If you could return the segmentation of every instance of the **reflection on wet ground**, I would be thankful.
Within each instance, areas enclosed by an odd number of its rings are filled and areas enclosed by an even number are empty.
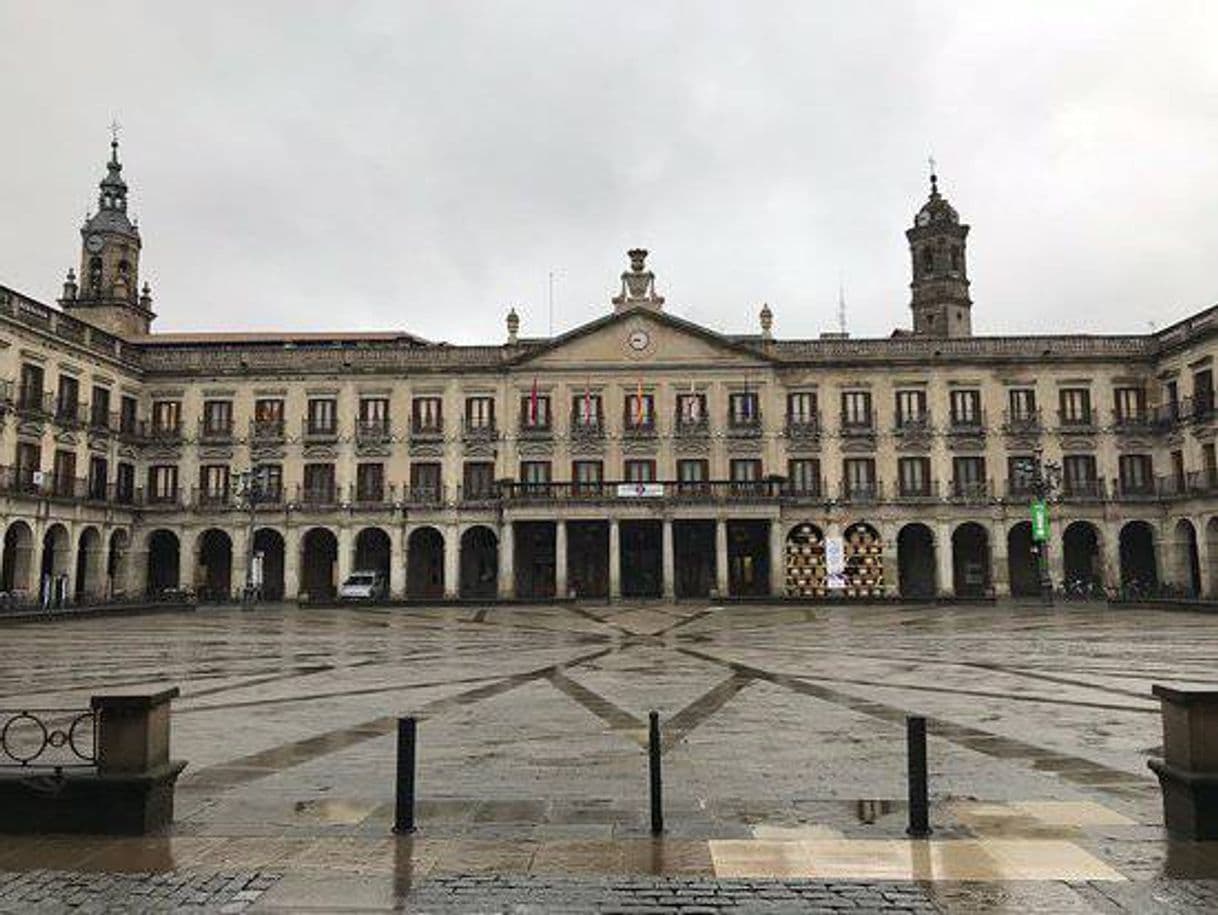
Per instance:
[[[1135,881],[1218,877],[1218,854],[1209,845],[1165,842],[1157,787],[1144,762],[1162,735],[1150,684],[1213,685],[1218,641],[1206,616],[1077,606],[1048,611],[1037,606],[800,608],[777,606],[660,605],[301,610],[285,607],[7,627],[0,704],[70,707],[97,692],[180,686],[173,724],[174,755],[191,761],[178,792],[177,819],[169,836],[144,840],[0,839],[0,872],[34,868],[133,871],[240,867],[292,873],[379,873],[404,884],[440,873],[653,874],[915,880]],[[904,837],[904,718],[910,713],[928,716],[934,836],[920,843]],[[394,727],[403,713],[420,718],[418,836],[391,839]],[[646,717],[651,708],[661,711],[668,834],[656,841],[646,834]]]

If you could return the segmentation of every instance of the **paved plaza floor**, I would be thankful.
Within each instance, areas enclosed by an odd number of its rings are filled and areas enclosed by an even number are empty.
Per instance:
[[[751,909],[768,911],[1083,912],[1212,911],[1218,907],[1218,853],[1208,845],[1165,841],[1158,786],[1145,761],[1161,752],[1161,726],[1152,683],[1218,689],[1218,621],[1204,614],[1069,604],[1052,609],[1011,602],[995,605],[822,607],[676,604],[301,609],[285,606],[75,620],[1,627],[0,704],[2,708],[87,706],[91,694],[181,688],[173,716],[173,756],[190,762],[177,790],[176,821],[168,835],[146,839],[0,838],[0,911],[717,911]],[[921,842],[905,837],[905,716],[928,716],[933,836]],[[411,838],[392,837],[396,717],[419,717],[418,830]],[[654,840],[648,830],[646,730],[648,710],[659,710],[663,727],[666,833]]]

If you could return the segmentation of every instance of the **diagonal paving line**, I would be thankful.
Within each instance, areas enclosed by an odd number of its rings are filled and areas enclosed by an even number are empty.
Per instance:
[[[553,686],[601,719],[613,730],[645,730],[647,726],[645,722],[616,705],[606,698],[566,676],[560,670],[555,670],[545,677]]]
[[[718,712],[724,705],[756,679],[743,671],[733,671],[732,674],[669,718],[662,728],[662,752],[666,752],[687,735]]]

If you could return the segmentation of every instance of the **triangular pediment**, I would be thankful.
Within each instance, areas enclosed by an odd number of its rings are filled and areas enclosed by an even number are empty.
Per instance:
[[[518,362],[536,368],[659,366],[697,365],[717,361],[729,361],[735,364],[754,363],[759,366],[768,364],[771,359],[753,347],[693,323],[650,309],[639,308],[607,316],[579,327],[521,355]]]

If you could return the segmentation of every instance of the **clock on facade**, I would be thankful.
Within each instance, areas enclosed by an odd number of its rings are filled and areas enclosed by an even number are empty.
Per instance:
[[[86,241],[86,247],[89,252],[95,254],[100,252],[104,245],[104,239],[99,234],[91,234]]]
[[[629,346],[636,351],[641,351],[647,348],[650,342],[650,337],[647,331],[640,328],[630,332],[627,341]]]

